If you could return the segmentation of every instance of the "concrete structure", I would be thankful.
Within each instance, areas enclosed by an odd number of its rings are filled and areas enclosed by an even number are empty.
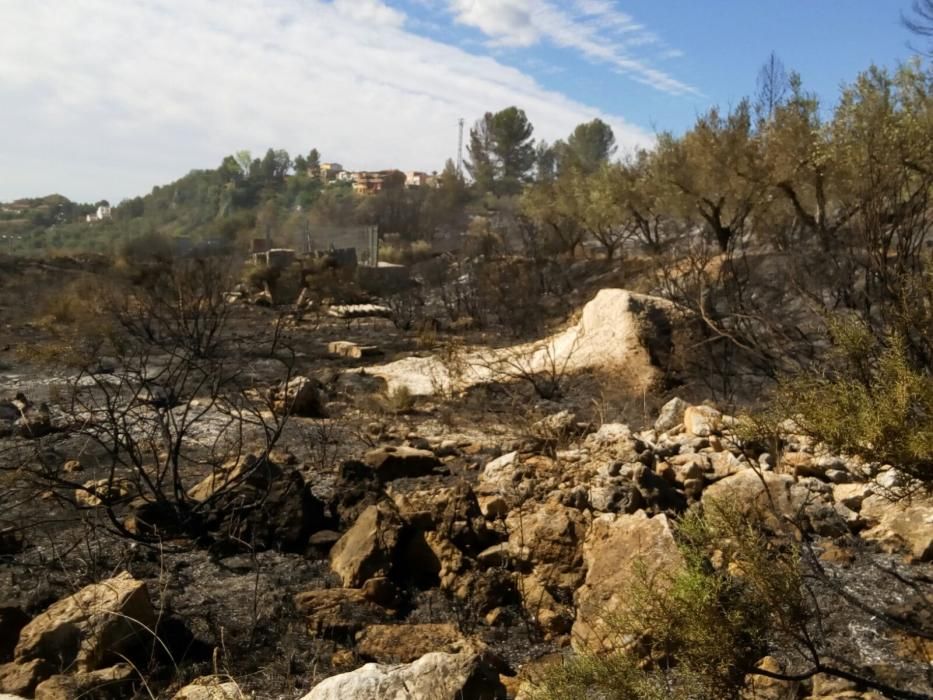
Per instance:
[[[344,171],[342,164],[331,162],[327,163],[321,163],[320,168],[320,177],[325,182],[337,179],[340,173]]]
[[[271,268],[283,269],[291,264],[295,259],[296,255],[294,250],[281,248],[273,248],[266,251],[254,253],[252,257],[254,264],[267,266]]]
[[[352,179],[354,193],[365,195],[378,193],[382,190],[385,178],[391,171],[361,171],[353,173]]]
[[[112,215],[111,206],[103,205],[98,207],[95,213],[86,215],[86,222],[91,223],[112,219]]]
[[[359,265],[366,266],[375,266],[378,260],[379,244],[377,229],[373,226],[315,226],[308,232],[305,244],[305,253],[315,253],[319,252],[330,255],[336,254],[343,255],[338,251],[349,250],[354,250],[356,259]]]
[[[417,187],[428,186],[430,181],[431,176],[424,172],[414,171],[410,171],[405,173],[407,187]]]

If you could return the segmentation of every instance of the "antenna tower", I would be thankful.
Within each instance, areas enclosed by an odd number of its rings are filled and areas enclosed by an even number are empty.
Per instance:
[[[462,177],[462,160],[463,138],[464,119],[460,118],[458,121],[459,130],[457,156],[457,174]]]

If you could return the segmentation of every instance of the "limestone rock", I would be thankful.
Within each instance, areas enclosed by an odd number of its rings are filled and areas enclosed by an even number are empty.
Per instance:
[[[456,654],[434,652],[425,655],[413,663],[393,666],[370,663],[354,671],[330,677],[316,686],[303,700],[417,700],[504,700],[506,695],[495,666],[483,655],[467,652]]]
[[[358,359],[377,356],[383,353],[375,346],[367,345],[362,346],[356,343],[348,341],[333,341],[328,344],[328,351],[330,354],[351,359]]]
[[[73,666],[78,671],[92,671],[101,667],[101,663],[119,653],[125,653],[142,644],[151,643],[151,635],[145,628],[151,628],[156,620],[145,583],[124,572],[116,577],[87,586],[76,593],[56,602],[22,629],[14,654],[18,662],[44,658],[61,667]]]
[[[173,696],[172,700],[245,700],[246,696],[242,694],[236,682],[216,676],[205,676],[196,679],[181,689]]]
[[[313,379],[302,376],[296,376],[270,390],[269,398],[273,408],[277,413],[283,414],[287,413],[293,415],[303,417],[324,417],[324,398],[319,382]]]
[[[384,446],[370,451],[364,456],[363,461],[376,475],[380,482],[384,483],[401,478],[419,477],[433,474],[434,468],[442,464],[433,452],[409,447]]]
[[[716,479],[721,479],[738,473],[749,468],[747,463],[742,462],[734,455],[730,452],[724,451],[713,453],[710,457],[710,462],[712,469],[712,477]]]
[[[555,503],[546,503],[533,507],[524,507],[511,513],[506,520],[509,536],[509,543],[513,556],[533,567],[539,579],[553,586],[573,591],[583,580],[583,561],[582,546],[589,524],[587,518],[581,511]]]
[[[673,468],[676,481],[682,484],[691,479],[703,479],[706,473],[714,470],[709,455],[694,453],[686,453],[669,456],[667,461]]]
[[[834,532],[838,534],[848,530],[842,518],[829,506],[829,499],[817,487],[803,482],[797,483],[792,476],[770,472],[757,472],[750,468],[716,482],[706,489],[701,498],[705,506],[715,502],[736,508],[746,516],[756,516],[764,526],[776,531],[787,527],[787,520],[794,520],[804,527],[828,534]],[[829,485],[821,484],[823,488],[830,489]]]
[[[368,600],[363,591],[357,589],[335,588],[306,591],[295,595],[294,600],[296,607],[307,619],[308,630],[311,635],[332,638],[347,638],[368,624],[377,624],[387,622],[389,617],[388,610]]]
[[[722,416],[721,412],[714,408],[703,405],[690,406],[685,409],[683,421],[687,432],[690,435],[700,437],[708,437],[715,434],[721,430],[722,424]]]
[[[481,480],[486,483],[501,488],[509,488],[516,480],[521,462],[518,451],[512,451],[488,462],[484,468],[481,476]]]
[[[545,636],[549,638],[566,633],[570,630],[573,623],[573,613],[569,607],[559,602],[540,578],[534,574],[529,574],[521,578],[519,589],[522,605],[527,616],[534,621]]]
[[[689,406],[688,402],[676,397],[666,403],[661,409],[658,417],[654,425],[654,429],[659,433],[669,432],[683,424],[685,411]]]
[[[643,510],[631,515],[603,515],[593,520],[582,548],[587,571],[584,584],[578,589],[574,597],[577,612],[572,631],[574,647],[580,650],[596,650],[617,648],[607,618],[620,609],[628,597],[628,590],[636,581],[636,572],[640,566],[653,585],[659,586],[682,565],[682,558],[674,539],[668,518],[664,514],[649,518]]]
[[[619,423],[608,423],[600,426],[597,431],[588,435],[584,441],[584,447],[588,449],[593,453],[622,462],[637,462],[639,452],[637,448],[636,441],[629,426]]]
[[[390,492],[401,516],[411,527],[423,530],[434,530],[442,533],[464,551],[480,551],[490,544],[493,540],[476,495],[468,484],[462,482],[454,486],[397,493]]]
[[[120,698],[125,687],[135,678],[135,672],[129,664],[121,663],[112,667],[88,672],[79,672],[71,674],[56,674],[40,683],[35,690],[35,700],[73,700],[77,698]]]
[[[389,503],[384,503],[379,505],[371,506],[364,510],[352,527],[341,538],[330,551],[331,568],[342,580],[345,587],[360,587],[367,579],[377,576],[386,576],[390,572],[394,553],[399,541],[401,530],[404,524],[394,505]]]
[[[862,501],[860,515],[871,527],[860,534],[863,538],[876,541],[887,551],[892,552],[905,551],[913,562],[925,562],[933,560],[933,499],[914,499],[910,502],[891,502],[879,495],[872,495]]]
[[[77,505],[89,508],[99,506],[105,503],[110,503],[127,497],[130,493],[131,485],[124,479],[106,479],[91,480],[84,483],[81,488],[75,490],[74,497]]]
[[[873,494],[871,485],[864,483],[848,483],[844,484],[836,484],[833,488],[833,497],[836,503],[840,504],[856,512],[860,511],[864,499]]]
[[[748,675],[746,685],[741,694],[742,700],[797,700],[800,688],[800,682],[784,681],[767,677],[762,675]],[[786,670],[777,660],[769,656],[763,658],[756,664],[757,668],[774,673],[782,673]]]
[[[406,624],[372,625],[366,627],[356,636],[356,651],[363,659],[385,663],[411,663],[429,652],[439,652],[454,653],[462,651],[466,641],[455,625],[448,623],[434,624]]]
[[[32,695],[39,682],[48,677],[56,670],[56,666],[44,659],[33,659],[25,662],[12,662],[0,665],[0,693],[10,693],[17,696],[22,695]]]

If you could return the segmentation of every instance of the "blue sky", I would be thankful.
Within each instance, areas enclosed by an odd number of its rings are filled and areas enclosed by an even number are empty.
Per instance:
[[[224,155],[240,149],[287,148],[293,155],[317,147],[325,157],[352,169],[385,168],[436,170],[455,154],[457,118],[472,122],[484,112],[515,104],[526,109],[541,139],[564,138],[576,124],[599,116],[612,125],[623,150],[651,145],[656,130],[684,131],[710,105],[731,105],[754,91],[757,71],[772,50],[830,105],[841,86],[872,63],[893,67],[910,57],[909,36],[898,20],[910,0],[443,0],[68,0],[0,0],[0,200],[58,192],[77,200],[118,199],[144,193],[195,168],[215,167]]]

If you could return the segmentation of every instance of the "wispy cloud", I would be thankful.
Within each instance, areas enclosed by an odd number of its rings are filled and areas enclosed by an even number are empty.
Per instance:
[[[0,199],[57,191],[82,199],[115,198],[142,193],[194,167],[214,167],[225,154],[244,148],[286,147],[294,154],[318,146],[326,159],[339,160],[352,169],[387,167],[441,169],[445,158],[455,156],[457,118],[471,119],[514,103],[526,109],[540,137],[550,140],[567,135],[577,123],[599,116],[612,125],[623,147],[648,146],[653,136],[625,120],[546,89],[522,71],[490,58],[411,33],[404,13],[378,0],[239,0],[234,4],[209,0],[77,0],[66,2],[0,0],[0,102],[3,106],[3,128],[0,133]]]
[[[670,94],[700,94],[696,88],[677,79],[665,71],[653,66],[647,58],[636,55],[636,48],[660,45],[664,51],[670,51],[655,33],[650,31],[628,14],[618,10],[616,4],[608,0],[574,0],[570,2],[549,2],[541,0],[448,0],[448,6],[458,22],[477,29],[487,36],[493,46],[529,47],[540,42],[549,42],[559,47],[575,50],[591,61],[603,63],[641,83]]]

